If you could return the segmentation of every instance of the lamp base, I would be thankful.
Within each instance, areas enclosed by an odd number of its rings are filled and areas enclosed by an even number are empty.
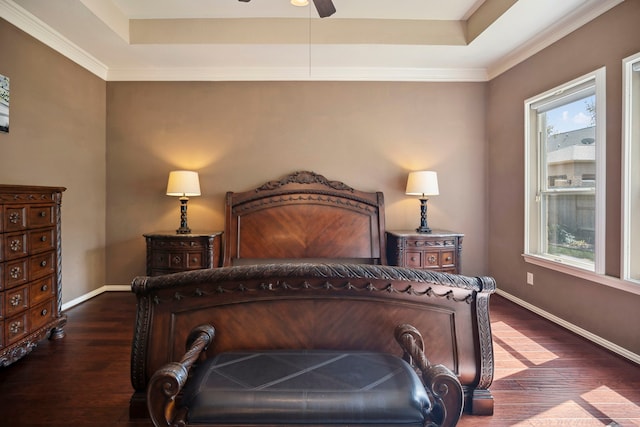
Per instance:
[[[427,203],[428,199],[423,197],[424,198],[420,198],[421,206],[420,204],[421,212],[421,217],[420,226],[415,230],[419,233],[431,233],[432,230],[429,227],[427,221]]]
[[[180,201],[181,205],[180,206],[181,218],[180,227],[176,230],[177,234],[190,234],[192,230],[188,227],[187,218],[187,207],[188,197],[184,196],[180,197]]]
[[[416,228],[416,232],[421,233],[431,233],[432,231],[433,230],[428,227],[421,227],[423,226]]]

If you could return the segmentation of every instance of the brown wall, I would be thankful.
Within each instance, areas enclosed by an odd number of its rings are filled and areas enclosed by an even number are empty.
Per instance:
[[[62,186],[67,188],[62,201],[63,302],[68,302],[102,286],[105,282],[105,226],[106,204],[105,181],[106,177],[105,148],[106,83],[102,80],[6,22],[0,18],[0,74],[10,78],[10,133],[0,133],[0,183]]]
[[[430,198],[429,223],[432,228],[444,228],[464,233],[463,271],[468,274],[486,274],[485,157],[485,83],[261,82],[108,82],[107,87],[107,170],[107,249],[107,283],[128,283],[134,275],[144,274],[145,256],[143,233],[160,230],[175,230],[179,224],[179,201],[164,194],[168,173],[172,169],[185,168],[199,171],[203,196],[191,198],[189,205],[189,224],[193,230],[220,230],[224,228],[223,199],[226,191],[244,191],[297,170],[310,170],[362,190],[385,192],[387,229],[415,228],[419,222],[419,201],[403,194],[409,170],[432,169],[439,173],[440,195]]]
[[[608,275],[620,277],[621,218],[622,82],[622,59],[640,51],[640,33],[637,26],[640,21],[640,1],[626,1],[578,30],[491,81],[488,90],[488,120],[487,124],[489,168],[488,179],[489,189],[489,271],[495,277],[501,289],[563,319],[640,355],[640,336],[636,328],[640,321],[640,296],[525,263],[522,257],[524,240],[524,100],[606,65],[607,186],[606,271]],[[526,272],[534,272],[535,286],[526,285]]]

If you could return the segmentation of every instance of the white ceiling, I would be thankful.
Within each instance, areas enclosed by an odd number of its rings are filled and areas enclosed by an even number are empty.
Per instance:
[[[306,7],[294,7],[286,0],[253,0],[249,2],[232,0],[0,0],[0,16],[55,49],[102,78],[111,81],[134,80],[387,80],[410,81],[484,81],[497,75],[623,1],[616,0],[332,0],[338,12],[320,20],[312,3]]]

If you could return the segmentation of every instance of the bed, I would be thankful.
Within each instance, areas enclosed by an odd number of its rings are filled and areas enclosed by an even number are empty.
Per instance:
[[[130,414],[133,418],[147,415],[147,409],[158,419],[171,412],[170,418],[186,416],[172,412],[178,410],[189,368],[230,352],[252,352],[298,350],[314,350],[347,352],[362,351],[390,354],[415,362],[406,347],[399,345],[394,330],[407,324],[414,328],[424,348],[423,369],[439,366],[452,373],[460,385],[466,410],[474,414],[493,414],[493,398],[489,390],[493,377],[493,354],[489,312],[489,295],[495,291],[495,281],[488,277],[469,277],[389,266],[385,265],[384,200],[381,192],[364,192],[312,172],[293,173],[245,192],[227,192],[223,267],[155,277],[137,277],[131,285],[138,301],[132,349],[131,376],[134,393],[131,399]],[[435,406],[455,406],[456,399],[453,393]],[[430,379],[423,371],[423,382]]]

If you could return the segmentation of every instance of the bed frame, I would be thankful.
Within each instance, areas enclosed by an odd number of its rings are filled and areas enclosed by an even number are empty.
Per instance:
[[[444,365],[457,376],[464,392],[465,410],[474,414],[493,414],[493,398],[489,390],[493,377],[493,352],[489,312],[489,295],[495,291],[495,280],[487,277],[476,278],[389,266],[385,266],[384,202],[381,192],[365,193],[311,172],[297,172],[282,179],[269,182],[252,191],[226,194],[226,213],[224,267],[155,277],[134,278],[132,289],[138,300],[131,361],[131,379],[134,390],[129,415],[134,418],[147,416],[147,389],[154,374],[168,363],[181,361],[187,339],[193,329],[207,324],[216,329],[215,338],[201,356],[207,358],[229,350],[308,349],[367,350],[395,354],[403,353],[393,337],[393,329],[401,324],[411,324],[424,336],[426,358],[432,363]]]

